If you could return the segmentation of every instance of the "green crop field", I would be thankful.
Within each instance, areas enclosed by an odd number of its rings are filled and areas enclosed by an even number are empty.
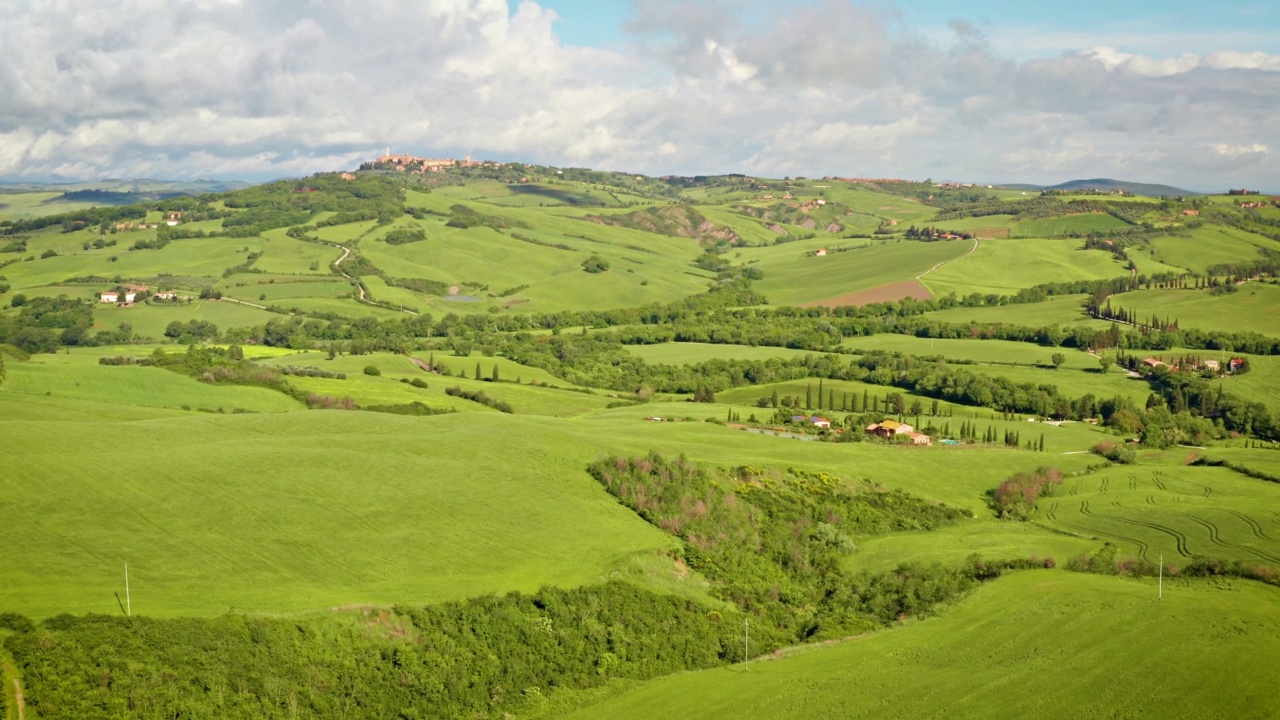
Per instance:
[[[1066,397],[1078,398],[1090,393],[1099,400],[1119,396],[1141,404],[1151,394],[1151,387],[1145,380],[1135,377],[1113,367],[1106,373],[1099,372],[1096,361],[1093,368],[1078,370],[1037,367],[978,364],[964,367],[972,372],[985,375],[1005,377],[1014,382],[1056,386]]]
[[[619,689],[613,696],[590,704],[567,718],[620,718],[677,717],[708,720],[748,717],[790,718],[1051,717],[1059,718],[1148,717],[1156,707],[1161,717],[1190,719],[1208,717],[1264,718],[1275,710],[1271,688],[1280,678],[1280,621],[1272,610],[1280,595],[1276,589],[1234,582],[1219,589],[1167,582],[1163,601],[1156,601],[1156,583],[1043,571],[1021,573],[992,582],[942,616],[837,644],[721,669],[679,675],[637,687]],[[1170,667],[1176,667],[1177,682],[1171,682]]]
[[[972,293],[1011,294],[1019,289],[1041,283],[1074,280],[1102,279],[1127,275],[1125,268],[1108,253],[1083,249],[1083,241],[1075,239],[1052,239],[982,240],[976,252],[939,268],[921,280],[936,296],[951,292],[963,296]]]
[[[860,352],[881,350],[919,356],[940,356],[950,360],[958,360],[989,364],[1010,364],[1052,367],[1052,356],[1058,352],[1064,356],[1063,370],[1095,370],[1099,367],[1096,357],[1077,349],[1056,347],[1044,347],[1029,343],[994,340],[948,339],[919,338],[914,336],[893,334],[880,334],[871,336],[852,338],[845,341],[844,347],[853,352]]]
[[[1176,319],[1180,327],[1206,330],[1249,331],[1280,336],[1280,314],[1274,311],[1280,307],[1280,286],[1259,282],[1251,282],[1237,287],[1236,291],[1214,296],[1209,291],[1186,289],[1161,289],[1145,290],[1113,296],[1111,303],[1137,313],[1139,319],[1148,320],[1152,317]]]
[[[789,305],[825,301],[883,285],[912,280],[939,263],[953,261],[971,249],[972,245],[966,242],[939,242],[935,243],[895,242],[886,243],[863,239],[838,240],[814,239],[763,248],[749,248],[733,254],[744,262],[760,267],[765,277],[757,284],[772,304]],[[809,254],[818,248],[843,246],[854,248],[846,252],[831,252],[823,258]]]
[[[1176,565],[1200,555],[1274,564],[1280,563],[1280,486],[1247,477],[1226,469],[1137,465],[1131,468],[1116,468],[1085,477],[1065,480],[1061,492],[1040,501],[1040,519],[1046,526],[1112,542],[1128,554],[1154,562],[1160,554]]]
[[[718,359],[748,359],[789,358],[815,354],[811,352],[772,347],[754,347],[738,345],[699,343],[665,343],[652,345],[635,345],[627,346],[628,351],[649,363],[662,364],[683,365]]]
[[[1126,222],[1106,213],[1087,213],[1083,214],[1040,219],[1019,221],[1012,224],[1012,234],[1016,237],[1052,237],[1073,234],[1081,235],[1093,232],[1105,232],[1131,227]]]
[[[928,317],[944,322],[959,323],[1003,323],[1041,327],[1049,325],[1074,326],[1079,325],[1106,328],[1110,323],[1093,319],[1085,311],[1086,296],[1082,295],[1053,296],[1044,302],[1002,306],[958,307],[928,313]]]
[[[1195,272],[1206,272],[1211,266],[1234,263],[1257,257],[1261,249],[1274,249],[1274,242],[1266,238],[1233,228],[1218,226],[1204,226],[1181,234],[1158,238],[1152,241],[1152,256],[1167,264]]]

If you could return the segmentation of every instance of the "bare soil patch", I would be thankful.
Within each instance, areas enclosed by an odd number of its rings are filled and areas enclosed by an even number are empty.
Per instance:
[[[802,304],[803,307],[823,306],[828,307],[857,306],[875,303],[901,300],[909,297],[926,301],[934,296],[917,280],[908,280],[878,286],[864,290],[848,293],[831,298]]]

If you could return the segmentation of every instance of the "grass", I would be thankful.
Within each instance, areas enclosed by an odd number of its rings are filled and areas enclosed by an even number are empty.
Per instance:
[[[1163,262],[1192,272],[1205,273],[1209,267],[1221,264],[1234,264],[1246,259],[1257,258],[1260,249],[1274,249],[1274,242],[1266,238],[1229,227],[1207,225],[1182,234],[1158,238],[1152,241],[1152,256]],[[1134,255],[1138,250],[1131,250],[1129,254]]]
[[[941,356],[951,360],[965,360],[979,363],[1027,365],[1037,367],[1052,367],[1051,356],[1059,352],[1066,358],[1062,366],[1062,370],[1097,370],[1098,360],[1088,353],[1071,348],[1045,347],[1029,343],[1011,341],[964,339],[935,339],[895,334],[880,334],[871,336],[850,338],[845,341],[845,347],[858,352],[876,350],[892,351],[919,356]]]
[[[975,365],[965,366],[966,370],[979,374],[1004,377],[1017,383],[1029,383],[1035,385],[1054,385],[1067,398],[1078,398],[1090,393],[1100,400],[1118,396],[1130,398],[1141,408],[1151,392],[1150,386],[1142,379],[1129,376],[1124,372],[1113,367],[1106,373],[1098,372],[1096,361],[1093,370],[1076,370],[997,365]],[[1064,354],[1072,351],[1063,350]]]
[[[163,369],[138,366],[105,366],[97,364],[97,356],[119,353],[93,349],[74,351],[70,354],[38,355],[26,362],[6,362],[8,378],[0,389],[0,393],[71,398],[113,404],[116,409],[112,416],[124,420],[131,416],[131,407],[140,405],[168,408],[184,408],[231,413],[237,409],[254,412],[276,413],[301,409],[300,404],[280,392],[261,388],[210,385]],[[131,355],[143,353],[124,348],[122,354]]]
[[[793,305],[820,301],[885,284],[912,279],[939,263],[954,260],[970,250],[973,244],[966,242],[948,242],[926,243],[907,241],[835,240],[828,237],[762,248],[748,248],[732,253],[736,262],[751,263],[762,270],[765,277],[754,285],[775,305]],[[868,246],[846,252],[833,252],[824,257],[816,257],[807,253],[822,247],[832,247],[837,245]]]
[[[205,615],[227,611],[302,611],[355,603],[429,602],[511,590],[533,590],[543,584],[572,585],[599,580],[617,563],[670,546],[672,540],[623,509],[596,486],[580,462],[563,460],[565,443],[520,423],[497,423],[477,414],[422,419],[340,411],[228,416],[193,415],[132,421],[126,417],[27,423],[6,409],[0,422],[9,448],[0,478],[0,543],[23,560],[0,570],[0,606],[38,616],[62,611],[118,613],[113,592],[122,589],[121,567],[129,562],[135,613]]]
[[[1163,601],[1157,602],[1152,582],[1073,574],[1062,571],[1028,571],[989,583],[942,615],[831,646],[809,648],[742,666],[681,674],[637,686],[617,688],[614,695],[565,716],[569,718],[679,717],[694,720],[749,718],[998,718],[1021,717],[1086,718],[1148,718],[1155,707],[1164,718],[1272,717],[1278,709],[1272,688],[1280,681],[1280,620],[1272,610],[1280,596],[1277,589],[1250,583],[1167,582]]]
[[[652,345],[637,345],[627,346],[628,351],[651,364],[689,365],[711,360],[727,359],[760,360],[775,358],[790,358],[818,354],[814,352],[782,348],[703,343],[663,343]]]
[[[1149,319],[1153,314],[1163,318],[1176,319],[1180,327],[1206,330],[1249,331],[1272,335],[1280,335],[1280,286],[1262,282],[1252,282],[1238,287],[1237,291],[1216,296],[1205,290],[1183,289],[1162,289],[1144,290],[1112,296],[1112,304],[1136,312],[1140,318]]]
[[[1280,565],[1280,486],[1251,478],[1224,468],[1137,465],[1129,468],[1115,468],[1082,478],[1065,480],[1061,492],[1040,501],[1038,517],[1045,526],[1112,542],[1126,554],[1156,562],[1162,553],[1168,562],[1179,566],[1195,556],[1229,558],[1255,563]]]
[[[1019,289],[1043,283],[1073,280],[1102,279],[1127,275],[1125,268],[1108,253],[1083,249],[1083,241],[1075,239],[1052,239],[982,240],[976,252],[939,268],[921,280],[936,296],[954,292],[960,296],[976,293],[1012,294]]]
[[[1085,295],[1054,296],[1044,302],[1001,306],[959,307],[927,313],[928,317],[942,322],[963,323],[1006,323],[1016,325],[1039,327],[1056,324],[1064,327],[1080,325],[1107,328],[1109,323],[1096,320],[1087,315],[1084,310]]]
[[[234,302],[198,299],[189,304],[184,303],[171,305],[144,304],[126,308],[109,305],[97,305],[94,310],[94,330],[113,329],[126,322],[132,326],[134,333],[141,337],[161,340],[165,329],[171,322],[180,321],[201,320],[214,323],[221,330],[236,327],[258,326],[280,316],[261,309]],[[253,294],[251,302],[257,303],[257,294]]]
[[[856,552],[848,556],[846,566],[852,570],[877,572],[891,570],[904,562],[940,562],[957,565],[975,552],[987,558],[1000,559],[1027,557],[1033,554],[1043,558],[1051,558],[1060,564],[1080,553],[1097,551],[1102,545],[1100,541],[1064,534],[1031,523],[984,519],[927,532],[902,532],[869,538],[862,541]]]
[[[1093,232],[1104,232],[1131,227],[1126,222],[1106,213],[1083,213],[1083,214],[1019,221],[1012,224],[1012,234],[1016,237],[1054,237],[1072,234],[1087,234]]]

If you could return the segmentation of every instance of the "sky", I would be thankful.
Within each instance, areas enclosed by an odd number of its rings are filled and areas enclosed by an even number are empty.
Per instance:
[[[766,176],[846,176],[1050,184],[1077,178],[1108,177],[1214,191],[1238,186],[1280,193],[1280,3],[1249,0],[1227,5],[1145,0],[1054,3],[959,0],[362,0],[7,0],[0,38],[0,181],[160,178],[269,179],[351,168],[386,151],[582,167],[660,175],[738,173]]]

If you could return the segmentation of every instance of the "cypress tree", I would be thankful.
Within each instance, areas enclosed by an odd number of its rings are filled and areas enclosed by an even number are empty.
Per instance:
[[[813,407],[812,400],[811,385],[806,385],[805,408],[807,409]]]

